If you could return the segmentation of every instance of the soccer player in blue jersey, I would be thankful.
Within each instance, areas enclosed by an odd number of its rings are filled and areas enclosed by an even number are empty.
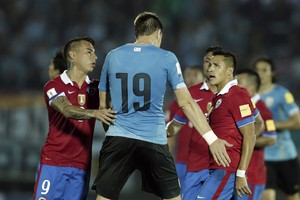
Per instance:
[[[162,108],[167,82],[174,91],[178,103],[194,126],[202,135],[208,144],[212,154],[218,164],[224,166],[229,166],[230,160],[224,146],[231,146],[225,141],[217,138],[209,126],[203,113],[192,98],[183,80],[180,65],[175,55],[171,52],[159,48],[161,44],[163,26],[155,13],[143,12],[137,16],[134,22],[136,42],[132,44],[127,44],[109,52],[105,60],[99,84],[100,108],[112,107],[117,113],[117,118],[113,125],[110,125],[100,152],[98,173],[93,186],[97,193],[97,200],[110,199],[117,199],[121,190],[131,174],[137,169],[141,171],[142,179],[142,189],[147,192],[151,192],[163,199],[181,200],[179,186],[174,161],[168,149],[164,115]]]
[[[280,189],[284,191],[287,196],[287,199],[292,200],[300,200],[299,189],[299,173],[300,175],[297,151],[290,134],[290,130],[295,130],[300,129],[300,118],[299,109],[294,100],[293,96],[287,88],[275,83],[274,75],[275,73],[275,67],[271,59],[263,57],[260,58],[256,59],[253,65],[254,69],[258,72],[261,80],[261,86],[259,92],[263,100],[271,111],[274,119],[278,135],[276,144],[265,148],[265,157],[267,169],[267,180],[266,189],[263,195],[263,199],[274,200],[276,199],[276,193],[275,189]]]

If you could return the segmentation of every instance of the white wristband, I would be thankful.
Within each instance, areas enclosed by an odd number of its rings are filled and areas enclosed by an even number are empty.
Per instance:
[[[209,145],[210,145],[219,138],[214,134],[215,133],[211,130],[209,131],[204,134],[203,133],[203,137],[208,144]]]
[[[236,176],[241,177],[246,177],[246,170],[239,170],[239,168],[236,172]]]

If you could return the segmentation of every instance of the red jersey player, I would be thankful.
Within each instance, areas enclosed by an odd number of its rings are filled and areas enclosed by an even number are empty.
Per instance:
[[[68,69],[64,73],[48,82],[44,87],[44,93],[45,101],[47,106],[49,122],[49,131],[41,154],[40,163],[37,172],[34,193],[34,199],[68,199],[81,200],[87,198],[91,160],[91,154],[93,133],[95,124],[95,119],[99,119],[105,123],[109,124],[113,122],[114,114],[113,110],[107,109],[97,110],[99,105],[98,82],[91,81],[86,74],[93,71],[97,59],[94,47],[94,42],[91,38],[85,37],[71,39],[64,47],[64,56],[68,64]]]
[[[229,142],[232,146],[227,148],[228,153],[231,160],[230,167],[219,166],[211,156],[210,161],[210,175],[196,194],[194,198],[219,199],[230,199],[234,192],[234,187],[235,187],[239,196],[242,194],[246,195],[250,195],[251,191],[248,186],[245,174],[252,154],[255,142],[254,125],[254,109],[249,95],[247,91],[237,86],[237,80],[233,80],[233,73],[236,66],[236,61],[234,55],[228,52],[220,51],[214,51],[208,69],[207,74],[211,85],[215,85],[217,88],[217,94],[213,97],[211,110],[209,113],[209,124],[219,137]]]
[[[176,167],[177,174],[181,184],[181,193],[184,187],[183,180],[186,174],[186,165],[188,152],[188,148],[190,137],[192,131],[192,127],[191,123],[188,123],[182,127],[180,131],[181,135],[180,133],[176,139],[176,137],[172,137],[168,138],[168,142],[169,148],[175,159]],[[203,75],[200,66],[196,65],[188,67],[184,71],[184,79],[187,86],[188,87],[199,83],[203,81]],[[175,114],[180,108],[175,99],[170,105],[169,110],[169,117],[168,121],[172,120]]]
[[[276,137],[277,135],[273,118],[271,111],[267,107],[263,101],[261,100],[260,96],[257,92],[260,86],[260,79],[258,74],[254,70],[250,69],[243,69],[245,70],[240,70],[237,74],[238,85],[246,89],[249,93],[252,98],[253,103],[255,103],[257,108],[260,112],[265,124],[265,129],[262,135],[257,135],[256,143],[250,163],[247,172],[247,178],[248,184],[252,191],[252,195],[248,196],[243,195],[242,198],[235,197],[235,199],[241,199],[245,200],[252,199],[261,199],[265,187],[266,181],[266,167],[264,159],[264,147],[272,145],[276,143]]]

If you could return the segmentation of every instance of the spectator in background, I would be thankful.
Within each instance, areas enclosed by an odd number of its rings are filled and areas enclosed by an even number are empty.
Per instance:
[[[49,76],[50,80],[58,76],[64,72],[67,68],[67,63],[64,57],[63,52],[61,49],[58,49],[55,53],[52,59],[51,60],[49,67]]]
[[[100,81],[92,81],[88,78],[87,74],[93,71],[95,66],[97,57],[95,53],[94,42],[91,38],[85,37],[81,37],[70,40],[64,47],[64,55],[68,64],[68,69],[59,76],[46,83],[44,87],[44,96],[48,111],[49,125],[49,131],[44,145],[43,146],[39,164],[36,176],[36,180],[34,190],[34,200],[47,199],[63,199],[82,200],[87,198],[89,187],[89,183],[91,163],[92,142],[95,123],[95,118],[108,124],[112,122],[114,118],[113,111],[106,109],[98,110],[99,106],[99,99],[97,86]]]
[[[235,199],[249,200],[251,199],[256,200],[260,200],[264,191],[266,182],[266,178],[267,174],[266,169],[264,158],[264,147],[272,145],[276,143],[277,134],[271,111],[267,107],[260,97],[258,93],[260,86],[260,79],[258,74],[254,70],[248,69],[244,69],[238,71],[237,75],[238,85],[246,89],[249,93],[251,97],[263,119],[265,128],[263,133],[256,132],[256,142],[252,157],[250,161],[249,166],[247,172],[247,179],[249,187],[252,191],[252,194],[248,196],[244,195],[240,199],[236,194]],[[257,111],[256,115],[259,113]]]
[[[271,111],[275,122],[275,125],[278,135],[276,144],[265,148],[265,159],[267,167],[267,180],[266,189],[263,195],[264,200],[276,200],[276,189],[281,189],[286,195],[289,200],[300,200],[299,189],[299,162],[296,148],[290,134],[291,130],[300,130],[300,117],[299,108],[295,102],[293,96],[288,89],[280,85],[275,82],[275,67],[273,61],[269,58],[265,57],[261,57],[254,60],[253,67],[259,75],[261,82],[261,86],[259,92],[263,100]]]

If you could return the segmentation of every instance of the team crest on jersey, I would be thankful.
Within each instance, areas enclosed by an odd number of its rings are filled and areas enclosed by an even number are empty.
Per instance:
[[[39,200],[46,200],[48,199],[44,196],[42,196],[37,199]]]
[[[268,107],[271,107],[273,105],[274,101],[273,97],[267,97],[265,102]]]
[[[216,102],[215,109],[219,107],[221,104],[222,103],[222,99],[220,99]]]
[[[86,101],[86,95],[84,94],[78,94],[78,102],[81,106],[85,105]]]

